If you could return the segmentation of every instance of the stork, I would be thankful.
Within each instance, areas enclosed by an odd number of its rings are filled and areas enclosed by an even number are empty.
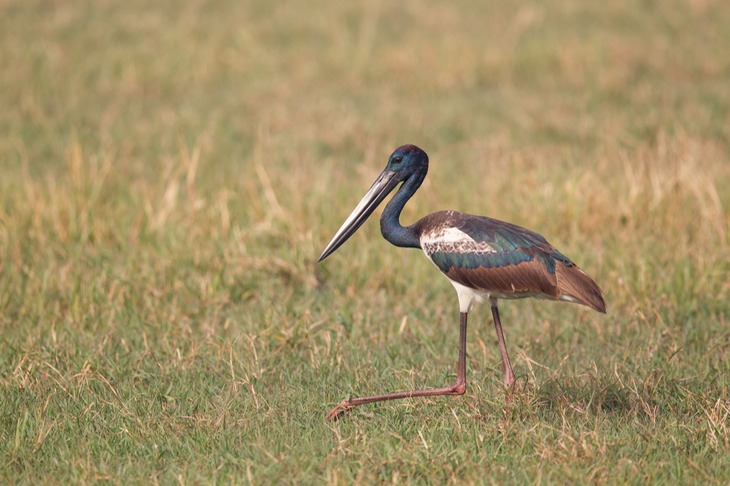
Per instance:
[[[450,280],[457,293],[460,311],[459,353],[455,383],[447,387],[411,390],[365,397],[352,397],[341,402],[326,415],[326,420],[336,419],[356,406],[385,400],[446,395],[464,395],[466,388],[466,362],[467,316],[475,303],[486,301],[490,304],[502,360],[505,387],[511,389],[516,379],[508,355],[498,309],[498,300],[533,297],[581,304],[601,313],[607,312],[602,292],[594,281],[574,263],[539,234],[516,225],[483,216],[477,216],[449,210],[429,214],[410,226],[400,224],[400,215],[405,205],[421,185],[428,171],[429,158],[425,151],[414,145],[402,145],[390,155],[386,167],[336,233],[319,258],[320,262],[334,252],[358,229],[385,198],[401,183],[399,189],[383,211],[380,222],[383,237],[395,246],[421,249],[429,260]]]

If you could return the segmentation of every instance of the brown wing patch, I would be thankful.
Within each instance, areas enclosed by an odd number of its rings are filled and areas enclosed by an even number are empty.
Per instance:
[[[489,292],[507,295],[532,294],[541,294],[549,298],[559,298],[556,276],[547,272],[542,264],[535,260],[514,265],[489,268],[485,267],[469,268],[459,268],[453,267],[445,274],[450,278],[459,283],[468,287]]]
[[[575,265],[569,267],[557,262],[556,267],[557,285],[561,296],[568,296],[574,299],[578,302],[602,313],[606,313],[606,307],[601,290],[598,286],[588,275]]]

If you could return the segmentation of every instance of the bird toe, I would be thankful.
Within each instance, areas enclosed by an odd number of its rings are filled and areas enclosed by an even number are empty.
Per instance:
[[[347,413],[349,413],[353,407],[348,400],[344,400],[339,404],[330,410],[325,417],[325,421],[335,421],[337,420]]]

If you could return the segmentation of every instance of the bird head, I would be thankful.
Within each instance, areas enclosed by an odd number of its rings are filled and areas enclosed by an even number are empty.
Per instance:
[[[405,180],[412,175],[427,171],[429,160],[428,155],[420,148],[414,145],[402,145],[395,150],[389,157],[384,173],[391,172],[395,174],[395,178],[400,182]]]
[[[386,167],[342,225],[319,257],[319,261],[323,260],[343,244],[367,219],[383,200],[400,183],[415,177],[419,185],[428,171],[428,155],[421,149],[414,145],[404,145],[399,147],[390,155]]]

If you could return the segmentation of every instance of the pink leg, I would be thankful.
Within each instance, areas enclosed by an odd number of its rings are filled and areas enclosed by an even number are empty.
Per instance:
[[[504,372],[504,383],[507,388],[511,388],[515,381],[515,378],[508,354],[498,310],[496,299],[492,299],[490,302],[493,317],[503,364]]]
[[[461,312],[460,318],[459,358],[458,360],[456,381],[453,385],[441,388],[411,390],[367,397],[353,398],[345,400],[328,412],[325,418],[327,420],[335,420],[356,406],[376,402],[396,399],[448,395],[464,395],[466,388],[466,343],[467,321],[467,313]]]

